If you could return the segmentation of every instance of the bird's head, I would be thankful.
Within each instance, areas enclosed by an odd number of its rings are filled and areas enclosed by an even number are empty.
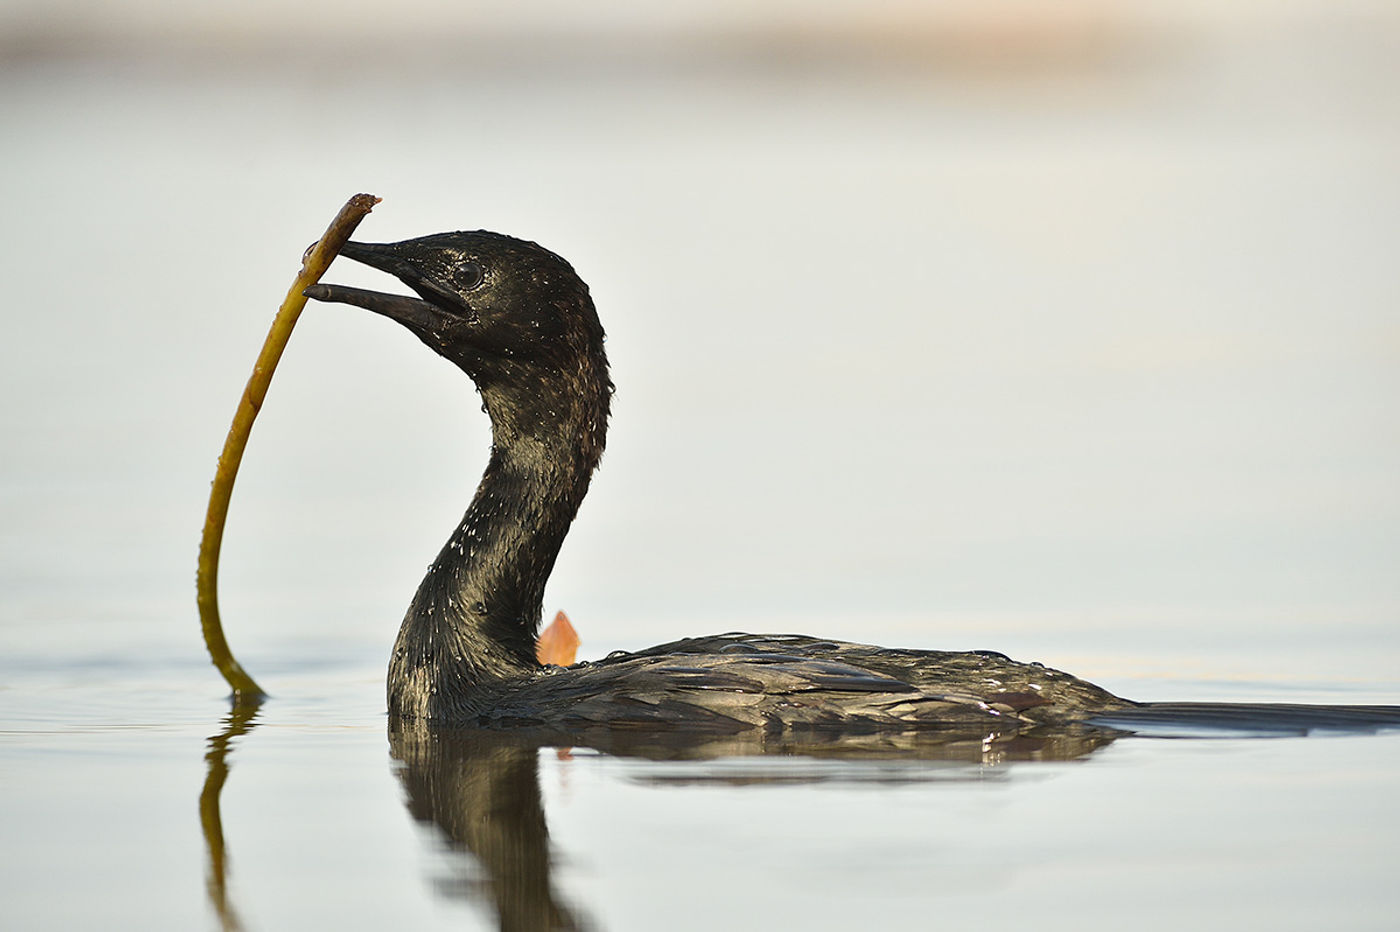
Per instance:
[[[308,298],[357,305],[398,321],[428,346],[466,371],[484,392],[504,382],[531,382],[557,375],[576,376],[596,370],[606,379],[603,333],[586,286],[566,261],[536,244],[487,231],[442,233],[390,244],[347,243],[340,254],[397,277],[419,296],[413,297],[320,283],[305,290]]]

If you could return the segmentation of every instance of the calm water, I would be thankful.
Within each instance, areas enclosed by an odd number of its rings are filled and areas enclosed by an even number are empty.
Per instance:
[[[707,630],[788,630],[908,646],[997,649],[1071,670],[1130,698],[1400,703],[1399,279],[1400,190],[1394,23],[1387,19],[1177,37],[1044,72],[756,64],[739,55],[590,67],[587,57],[528,68],[398,56],[356,66],[41,59],[3,63],[0,261],[6,274],[0,408],[0,925],[10,928],[492,927],[546,917],[606,929],[875,927],[939,921],[1047,928],[1393,928],[1400,909],[1400,737],[1380,736],[1125,738],[1095,748],[970,746],[877,759],[734,755],[666,761],[495,744],[470,736],[393,739],[382,711],[383,668],[402,607],[474,487],[489,439],[468,385],[383,320],[316,307],[301,322],[244,462],[225,548],[222,604],[234,650],[275,697],[249,722],[234,722],[197,637],[192,570],[207,484],[239,388],[302,251],[351,192],[385,196],[360,235],[384,240],[477,225],[535,238],[568,256],[594,288],[619,388],[610,450],[547,595],[581,628],[587,657]],[[334,268],[335,281],[383,288],[367,271]]]
[[[936,914],[947,922],[1033,922],[1043,928],[1229,927],[1388,929],[1400,904],[1390,878],[1400,848],[1395,787],[1400,745],[1396,735],[1289,738],[1124,739],[1099,747],[981,747],[975,740],[938,754],[870,760],[776,756],[660,761],[489,744],[474,736],[441,735],[433,747],[389,738],[379,706],[379,669],[352,665],[300,670],[250,724],[224,720],[209,674],[195,667],[124,668],[111,662],[44,674],[7,671],[3,871],[8,928],[217,928],[214,904],[223,904],[229,926],[272,929],[293,926],[488,928],[551,911],[589,928],[677,928],[902,926]]]

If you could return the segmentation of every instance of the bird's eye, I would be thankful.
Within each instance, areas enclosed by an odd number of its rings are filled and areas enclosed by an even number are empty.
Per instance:
[[[454,272],[456,283],[461,290],[470,291],[480,286],[484,279],[484,271],[478,263],[472,262],[464,262],[457,266]]]

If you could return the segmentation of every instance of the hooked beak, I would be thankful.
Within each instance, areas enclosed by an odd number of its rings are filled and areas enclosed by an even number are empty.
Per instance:
[[[321,301],[355,305],[390,318],[421,334],[438,332],[449,317],[444,308],[452,306],[450,293],[425,277],[414,264],[401,255],[397,244],[376,244],[347,242],[339,254],[396,277],[419,294],[418,298],[339,285],[315,284],[302,292],[305,297]]]

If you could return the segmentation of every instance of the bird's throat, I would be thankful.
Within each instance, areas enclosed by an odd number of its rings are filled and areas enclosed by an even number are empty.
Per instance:
[[[539,670],[534,650],[545,585],[571,523],[586,492],[601,449],[601,436],[595,443],[585,436],[596,418],[564,417],[555,422],[556,430],[541,429],[526,437],[497,430],[490,461],[468,510],[424,577],[400,629],[389,671],[389,707],[392,715],[461,721],[478,712],[477,703],[488,701],[491,685]]]

